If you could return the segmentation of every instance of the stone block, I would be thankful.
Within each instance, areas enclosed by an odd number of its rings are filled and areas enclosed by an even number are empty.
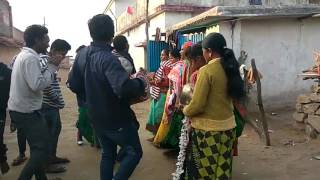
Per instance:
[[[297,99],[297,103],[304,104],[310,103],[311,101],[310,97],[307,95],[301,94],[303,95],[299,95]]]
[[[309,95],[311,101],[314,102],[318,102],[319,104],[320,100],[320,94],[313,93]]]
[[[320,89],[318,85],[312,85],[311,87],[311,91],[314,93],[320,93]]]
[[[304,132],[305,130],[306,124],[304,123],[302,123],[295,121],[292,126],[293,126],[294,129],[299,131]]]
[[[301,113],[303,113],[303,105],[299,103],[297,103],[296,106],[296,112]]]
[[[308,115],[308,117],[306,121],[309,125],[310,125],[318,132],[320,132],[320,116],[312,115]]]
[[[303,113],[299,113],[295,112],[293,115],[294,120],[298,122],[303,123],[306,118],[307,120],[308,114]]]
[[[309,104],[304,104],[303,107],[303,111],[304,113],[312,115],[316,113],[315,112],[319,109],[320,105],[320,103],[311,103]]]
[[[314,128],[310,125],[306,125],[305,130],[306,133],[308,137],[313,138],[311,139],[316,139],[318,135],[318,134]]]

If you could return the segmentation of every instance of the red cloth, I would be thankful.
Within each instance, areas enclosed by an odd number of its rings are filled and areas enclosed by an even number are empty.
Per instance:
[[[238,140],[237,138],[234,142],[233,147],[233,156],[238,156],[239,155],[238,150]]]
[[[134,11],[133,7],[129,6],[127,8],[127,13],[131,15],[132,15]]]
[[[246,117],[247,115],[247,111],[245,106],[240,103],[236,101],[233,101],[233,103],[235,107],[238,111],[242,117]]]

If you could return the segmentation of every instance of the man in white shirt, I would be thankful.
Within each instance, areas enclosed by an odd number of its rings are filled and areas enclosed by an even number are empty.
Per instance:
[[[30,158],[19,176],[18,180],[31,180],[34,174],[36,179],[37,180],[47,180],[44,168],[49,156],[48,141],[49,136],[48,132],[48,128],[40,112],[43,100],[43,90],[50,85],[54,78],[54,74],[58,69],[59,65],[64,58],[61,56],[50,57],[47,68],[41,68],[40,63],[40,53],[46,53],[49,43],[48,30],[46,27],[39,25],[31,25],[25,30],[24,37],[26,45],[17,56],[12,71],[10,91],[10,95],[8,103],[8,107],[11,118],[15,125],[23,131],[26,136],[30,149]]]

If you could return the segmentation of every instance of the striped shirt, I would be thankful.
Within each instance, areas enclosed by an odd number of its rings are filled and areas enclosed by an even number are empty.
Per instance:
[[[43,90],[43,107],[44,105],[49,106],[55,108],[61,109],[64,108],[65,104],[57,78],[57,71],[54,76],[54,79],[50,86],[49,86]],[[48,56],[46,55],[42,55],[40,56],[41,60],[40,61],[40,65],[42,69],[46,69],[47,67]]]
[[[175,66],[177,62],[173,62],[169,60],[166,61],[162,61],[159,68],[156,72],[155,74],[155,78],[154,79],[159,82],[163,80],[165,77],[166,79],[171,69]],[[152,86],[150,92],[152,98],[156,100],[157,100],[160,94],[160,87],[158,86]],[[165,72],[165,69],[167,69],[167,72]]]

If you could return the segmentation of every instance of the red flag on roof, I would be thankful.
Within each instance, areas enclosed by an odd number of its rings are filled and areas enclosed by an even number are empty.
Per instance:
[[[129,6],[127,8],[127,13],[131,15],[132,15],[134,11],[133,7]]]

